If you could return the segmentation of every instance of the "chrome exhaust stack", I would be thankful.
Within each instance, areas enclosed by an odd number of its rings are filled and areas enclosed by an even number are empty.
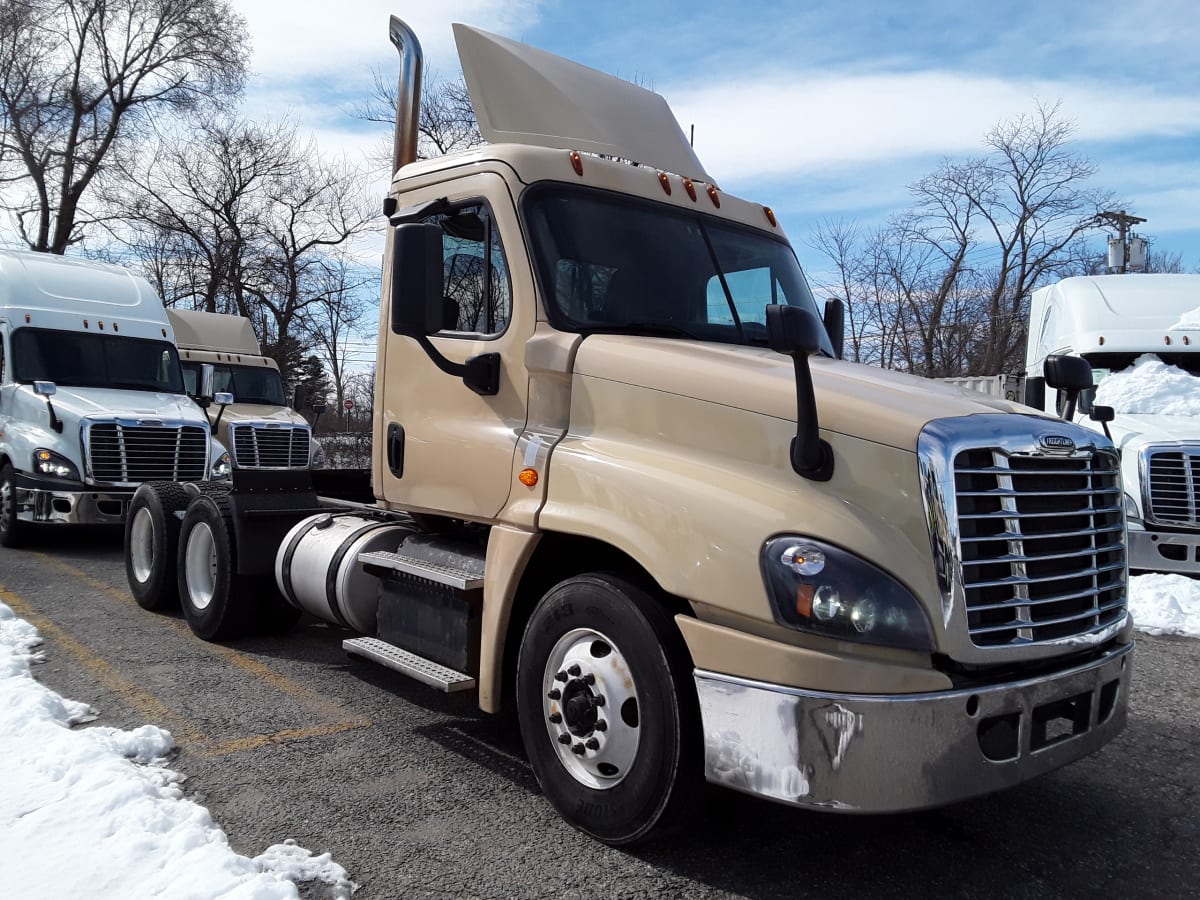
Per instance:
[[[407,24],[395,16],[391,16],[389,24],[389,38],[400,54],[400,61],[393,157],[393,174],[402,166],[417,160],[417,143],[420,112],[420,96],[423,71],[423,55],[420,43],[415,34]]]

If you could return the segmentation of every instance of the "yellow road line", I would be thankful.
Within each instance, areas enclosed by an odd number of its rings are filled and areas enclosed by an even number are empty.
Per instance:
[[[292,697],[310,710],[332,721],[326,724],[304,729],[292,729],[270,734],[218,743],[202,739],[202,743],[209,745],[202,755],[220,755],[240,749],[251,749],[268,744],[311,737],[317,737],[370,726],[372,722],[368,718],[353,715],[341,705],[234,649],[213,643],[203,643],[205,649],[279,692]],[[125,604],[137,606],[127,590],[119,589],[66,562],[43,553],[33,553],[43,562]],[[193,637],[185,621],[163,616],[158,619],[180,633]]]
[[[173,734],[177,742],[181,740],[197,744],[213,744],[200,731],[168,707],[152,694],[129,681],[114,670],[112,666],[92,650],[74,638],[55,624],[37,613],[25,600],[6,588],[0,585],[0,600],[10,607],[17,615],[34,625],[44,638],[48,638],[72,656],[103,686],[147,719],[159,723]]]

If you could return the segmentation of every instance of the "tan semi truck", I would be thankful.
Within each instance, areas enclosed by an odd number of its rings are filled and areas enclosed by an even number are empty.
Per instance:
[[[448,691],[471,690],[489,713],[514,704],[529,760],[546,796],[568,822],[606,843],[629,844],[684,818],[707,781],[804,808],[861,813],[929,808],[1012,786],[1099,749],[1125,726],[1132,646],[1118,458],[1104,436],[1006,402],[839,360],[840,307],[820,313],[772,210],[722,192],[702,167],[661,96],[507,39],[456,24],[455,34],[485,147],[415,162],[420,60],[417,38],[394,18],[390,36],[401,52],[401,87],[378,348],[371,508],[347,507],[323,496],[323,474],[235,471],[231,493],[191,497],[171,557],[187,621],[203,639],[223,639],[306,612],[348,628],[345,648]],[[1075,389],[1089,381],[1069,372],[1056,380]],[[145,487],[142,503],[179,486]],[[291,613],[265,587],[272,576]]]
[[[187,392],[205,403],[209,421],[222,444],[231,450],[234,466],[245,468],[293,469],[324,465],[324,454],[304,416],[289,407],[277,362],[263,354],[249,318],[199,311],[168,309],[166,313],[174,331]],[[222,393],[232,395],[233,402],[227,405],[213,404],[206,399]],[[212,367],[212,386],[203,385],[206,367]]]

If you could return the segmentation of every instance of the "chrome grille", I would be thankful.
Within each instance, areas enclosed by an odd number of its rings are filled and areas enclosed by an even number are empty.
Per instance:
[[[1152,522],[1189,527],[1200,527],[1200,513],[1197,502],[1197,490],[1200,486],[1200,447],[1172,447],[1168,449],[1157,449],[1151,448],[1146,451],[1144,470],[1147,476],[1149,501],[1146,515]]]
[[[239,468],[307,468],[309,463],[310,441],[310,430],[303,426],[282,426],[273,424],[231,426],[234,461]]]
[[[962,577],[969,637],[977,647],[1002,647],[1061,641],[1102,630],[1122,619],[1125,613],[1126,573],[1122,492],[1116,455],[1102,451],[1065,456],[1023,455],[990,448],[965,450],[954,457],[954,486],[958,520]]]
[[[95,481],[109,483],[136,483],[155,480],[193,481],[203,480],[206,474],[207,450],[207,429],[199,426],[155,426],[113,422],[87,425],[87,448],[89,469]]]

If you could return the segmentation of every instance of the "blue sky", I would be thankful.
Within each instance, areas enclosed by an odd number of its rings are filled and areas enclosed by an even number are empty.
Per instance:
[[[909,204],[907,186],[947,157],[961,159],[981,151],[985,133],[998,122],[1055,102],[1077,127],[1075,148],[1099,166],[1095,186],[1108,189],[1149,222],[1140,229],[1156,250],[1180,253],[1188,269],[1200,269],[1200,8],[1185,0],[1114,4],[993,2],[985,9],[960,2],[690,2],[563,2],[559,0],[447,0],[428,2],[233,0],[248,21],[255,50],[247,111],[290,112],[315,132],[323,150],[353,156],[374,145],[379,136],[345,114],[355,98],[369,87],[371,66],[394,73],[395,57],[385,38],[389,12],[408,19],[425,47],[429,67],[446,76],[458,73],[449,23],[459,20],[509,36],[632,80],[665,94],[684,128],[696,124],[696,151],[722,188],[772,206],[780,215],[803,261],[818,263],[805,244],[818,221],[832,218],[877,224]]]

